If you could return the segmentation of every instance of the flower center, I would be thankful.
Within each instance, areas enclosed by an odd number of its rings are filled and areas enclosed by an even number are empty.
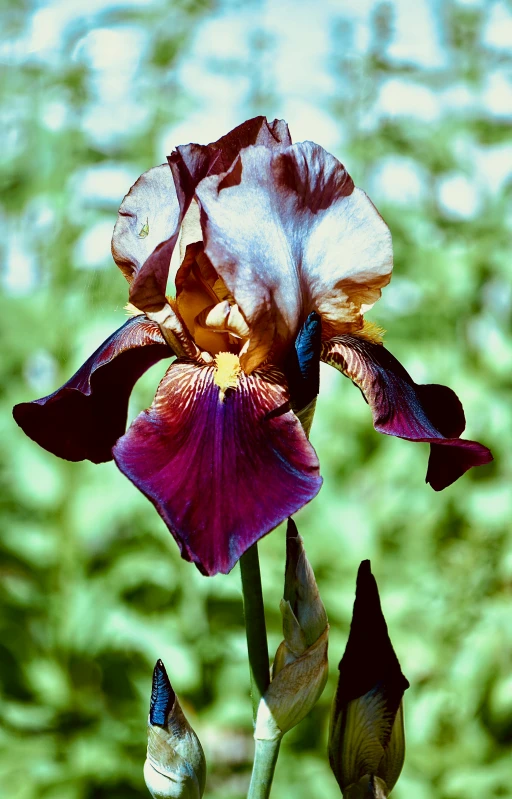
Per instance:
[[[228,352],[220,352],[215,355],[215,369],[213,378],[214,384],[219,387],[219,398],[222,403],[225,398],[225,392],[229,389],[237,389],[239,377],[241,370],[240,362],[238,355]]]

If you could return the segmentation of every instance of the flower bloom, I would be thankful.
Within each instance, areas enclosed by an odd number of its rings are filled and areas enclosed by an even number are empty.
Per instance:
[[[321,335],[317,354],[351,378],[361,389],[372,410],[375,427],[378,431],[432,444],[427,479],[436,490],[450,484],[467,469],[492,459],[486,447],[459,438],[465,424],[462,409],[453,392],[442,386],[417,386],[362,319],[389,281],[392,268],[391,238],[388,228],[365,193],[356,187],[340,161],[312,142],[292,144],[286,123],[260,117],[247,121],[213,144],[179,146],[166,163],[141,175],[121,205],[112,243],[113,257],[130,284],[129,297],[136,314],[114,333],[64,386],[49,397],[16,406],[13,416],[27,434],[45,448],[68,460],[116,461],[118,467],[153,503],[181,547],[181,554],[206,574],[229,571],[246,549],[315,496],[321,485],[318,460],[293,409],[301,410],[290,390],[289,356],[306,321],[316,317]],[[161,382],[152,405],[125,432],[128,398],[136,379],[157,360],[177,356]],[[165,296],[168,277],[174,277],[176,298]]]

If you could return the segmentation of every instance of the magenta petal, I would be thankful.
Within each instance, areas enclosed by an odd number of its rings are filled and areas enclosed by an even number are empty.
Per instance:
[[[125,432],[128,402],[134,384],[145,371],[161,359],[172,357],[173,353],[166,343],[157,324],[142,316],[134,316],[106,340],[65,385],[49,396],[34,401],[16,405],[13,410],[15,420],[28,436],[45,449],[62,458],[72,461],[88,459],[95,463],[112,460],[112,448],[117,439]]]
[[[447,387],[435,384],[417,385],[396,358],[381,345],[353,336],[346,335],[334,338],[324,343],[322,351],[322,360],[336,367],[359,387],[371,409],[375,429],[380,432],[413,441],[431,443],[431,451],[426,480],[437,492],[447,487],[472,467],[489,463],[493,458],[489,449],[475,441],[463,440],[459,438],[465,427],[464,411],[456,394]]]
[[[287,410],[288,394],[284,387],[284,377],[277,369],[269,368],[247,376],[242,373],[236,389],[228,389],[223,402],[213,380],[215,367],[181,359],[171,365],[160,385],[152,407],[140,415],[114,447],[113,454],[119,468],[153,503],[177,541],[183,558],[195,563],[203,574],[228,573],[240,557],[250,546],[316,495],[321,485],[318,460],[295,415]]]

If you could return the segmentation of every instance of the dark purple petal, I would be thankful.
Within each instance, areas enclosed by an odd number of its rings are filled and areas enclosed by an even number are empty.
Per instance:
[[[258,116],[243,123],[215,142],[206,145],[192,144],[178,146],[168,159],[174,178],[177,192],[182,208],[187,209],[199,182],[207,175],[216,175],[228,170],[243,148],[253,145],[260,145],[271,149],[280,145],[287,146],[291,144],[291,140],[287,125],[283,120],[275,120],[270,124],[264,116]]]
[[[172,174],[167,163],[153,168],[140,176],[123,200],[113,234],[112,243],[112,253],[115,261],[130,284],[130,301],[139,309],[145,311],[158,311],[166,303],[165,294],[171,256],[177,241],[183,213],[177,197]]]
[[[403,673],[389,637],[387,626],[381,607],[377,585],[371,570],[370,560],[365,560],[360,565],[357,577],[356,592],[349,638],[339,666],[340,675],[336,699],[337,704],[346,704],[353,699],[362,696],[378,686],[388,696],[390,713],[394,718],[405,690],[410,686]]]
[[[271,150],[262,146],[244,149],[228,173],[204,178],[195,191],[201,209],[206,254],[233,296],[251,330],[250,344],[243,361],[244,370],[251,371],[266,359],[272,349],[274,361],[289,350],[301,326],[311,311],[318,311],[330,335],[361,327],[361,314],[379,298],[382,287],[389,282],[392,266],[391,238],[388,228],[364,192],[356,188],[342,163],[311,141]]]
[[[67,383],[51,395],[34,401],[16,405],[13,410],[15,420],[28,436],[45,449],[62,458],[72,461],[88,459],[95,463],[112,460],[112,448],[116,441],[125,431],[129,397],[135,383],[144,372],[161,359],[172,357],[173,353],[166,343],[157,325],[143,316],[134,316],[106,340]]]
[[[288,394],[284,386],[284,376],[272,367],[249,376],[239,374],[237,389],[228,389],[222,402],[214,378],[214,367],[181,358],[171,366],[161,383],[152,407],[140,415],[114,447],[114,457],[119,468],[153,503],[177,541],[184,558],[195,563],[203,574],[227,573],[250,546],[316,495],[321,485],[318,460],[295,415],[287,410]]]
[[[464,411],[456,394],[447,387],[435,384],[417,385],[396,358],[381,345],[353,336],[346,335],[334,338],[324,343],[322,350],[322,360],[337,368],[357,385],[371,408],[374,427],[379,432],[413,441],[431,443],[431,451],[426,481],[437,491],[449,486],[470,468],[488,463],[493,459],[490,450],[477,442],[459,439],[465,427]]]

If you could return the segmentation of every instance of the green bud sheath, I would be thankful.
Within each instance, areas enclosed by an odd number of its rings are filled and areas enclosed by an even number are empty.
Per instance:
[[[306,556],[302,540],[293,521],[289,519],[287,533],[287,554],[284,595],[281,605],[284,639],[278,648],[272,669],[272,680],[260,702],[256,721],[255,736],[256,740],[277,740],[306,716],[317,702],[326,684],[328,669],[327,651],[328,647],[328,625],[326,612],[319,594],[313,571]]]

